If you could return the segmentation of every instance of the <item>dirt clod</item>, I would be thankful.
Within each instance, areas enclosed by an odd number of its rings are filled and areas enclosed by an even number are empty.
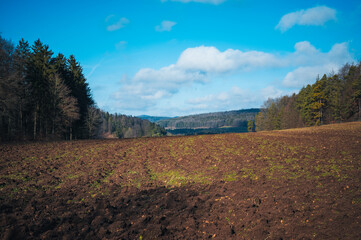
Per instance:
[[[147,138],[120,140],[95,140],[64,142],[7,144],[0,145],[0,239],[361,239],[361,132],[361,123],[348,123],[311,128],[244,134],[233,134],[179,137]]]

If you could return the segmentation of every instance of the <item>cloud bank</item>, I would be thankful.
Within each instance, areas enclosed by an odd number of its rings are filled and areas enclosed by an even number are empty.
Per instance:
[[[201,97],[193,98],[187,101],[194,109],[212,111],[220,111],[226,109],[234,109],[249,108],[250,106],[259,107],[261,103],[262,103],[269,98],[274,98],[279,97],[284,93],[280,90],[272,86],[265,87],[257,91],[248,89],[243,89],[237,86],[233,86],[230,90],[221,92],[216,94],[212,94]]]
[[[179,91],[197,86],[207,85],[211,82],[231,76],[240,76],[245,72],[250,73],[273,69],[284,72],[283,79],[279,79],[278,84],[270,83],[257,91],[246,89],[235,86],[227,92],[222,92],[201,97],[188,99],[186,103],[191,109],[221,109],[221,106],[236,107],[255,105],[250,103],[259,103],[270,97],[276,97],[289,93],[290,89],[298,89],[306,84],[313,83],[318,75],[333,71],[337,72],[340,67],[347,62],[352,62],[353,58],[349,52],[347,43],[334,44],[328,52],[324,52],[317,48],[307,41],[295,43],[293,52],[283,53],[272,53],[260,51],[243,51],[236,49],[229,49],[222,51],[212,46],[202,46],[185,49],[180,55],[176,63],[158,69],[146,68],[141,69],[131,78],[126,80],[119,91],[113,94],[113,98],[124,108],[128,110],[146,110],[152,108],[162,101],[174,97]],[[279,89],[289,89],[285,93]],[[242,82],[237,83],[242,86]]]
[[[328,7],[326,6],[316,6],[318,7],[311,8],[304,10],[304,9],[294,12],[289,13],[283,16],[275,28],[281,30],[279,31],[284,32],[296,25],[320,26],[331,20],[336,20],[336,10]]]

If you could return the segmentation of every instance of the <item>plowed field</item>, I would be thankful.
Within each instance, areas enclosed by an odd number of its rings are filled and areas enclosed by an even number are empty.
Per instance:
[[[131,139],[123,140],[98,140],[63,142],[8,144],[0,145],[0,239],[213,239],[361,239],[361,122],[291,130],[255,133]]]

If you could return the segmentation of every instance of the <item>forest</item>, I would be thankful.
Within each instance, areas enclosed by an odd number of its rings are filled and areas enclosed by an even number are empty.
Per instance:
[[[241,128],[245,128],[247,131],[247,122],[250,120],[254,120],[256,115],[259,113],[260,109],[246,109],[240,110],[221,112],[199,114],[187,116],[161,120],[156,122],[161,126],[171,130],[178,129],[200,129],[198,128],[208,129],[213,128],[213,129],[225,127]],[[220,131],[217,132],[220,133]]]
[[[361,120],[361,62],[357,64],[346,64],[341,68],[337,74],[332,73],[327,76],[325,73],[321,78],[317,77],[316,82],[303,88],[296,94],[289,96],[285,96],[275,99],[270,99],[264,103],[262,110],[256,117],[255,121],[256,131],[269,130],[276,130],[320,125]]]
[[[108,133],[112,134],[119,138],[125,138],[146,137],[163,136],[167,134],[166,130],[155,123],[150,122],[149,120],[141,119],[138,117],[129,116],[118,114],[110,114],[107,112],[101,112],[101,124],[98,128],[98,135],[102,135]]]
[[[92,97],[90,88],[83,73],[80,63],[71,55],[67,58],[61,53],[55,56],[47,45],[37,39],[32,46],[22,38],[16,46],[9,40],[3,39],[0,35],[0,141],[29,140],[45,140],[66,139],[64,140],[95,138],[100,137],[107,133],[122,137],[158,136],[165,134],[165,130],[148,121],[122,115],[105,113],[97,107]]]

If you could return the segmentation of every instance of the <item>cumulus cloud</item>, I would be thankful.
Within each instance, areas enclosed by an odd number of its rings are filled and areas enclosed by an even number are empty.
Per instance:
[[[321,50],[317,49],[307,41],[302,41],[304,42],[299,42],[295,44],[295,52],[289,55],[285,60],[291,63],[291,62],[295,65],[315,65],[326,64],[330,63],[335,62],[342,64],[348,61],[352,60],[351,56],[348,49],[348,42],[338,43],[333,45],[329,52],[322,52]]]
[[[319,26],[323,25],[328,21],[332,20],[336,20],[336,10],[328,7],[326,6],[316,6],[318,7],[310,8],[305,10],[303,9],[299,11],[289,13],[283,16],[275,28],[281,30],[279,31],[284,32],[296,25],[310,25]]]
[[[237,86],[233,86],[229,91],[223,91],[216,94],[212,94],[201,97],[190,99],[186,102],[193,108],[198,109],[204,109],[208,111],[222,111],[226,109],[237,109],[253,107],[259,107],[263,102],[269,98],[273,98],[281,96],[283,92],[273,86],[268,86],[258,91],[257,90],[243,89]]]
[[[261,97],[264,100],[271,98],[277,98],[283,95],[285,93],[282,90],[278,89],[274,86],[268,86],[260,90],[260,93],[261,95],[257,97]]]
[[[106,23],[108,24],[106,29],[108,30],[106,31],[115,31],[120,29],[121,28],[125,27],[130,21],[126,18],[123,17],[119,19],[114,15],[109,15],[105,20]]]
[[[178,68],[175,64],[157,70],[149,68],[140,69],[133,78],[126,81],[123,84],[120,91],[114,93],[112,97],[118,102],[124,102],[131,103],[128,105],[118,105],[126,109],[131,110],[145,109],[149,107],[154,106],[157,100],[171,97],[179,91],[182,87],[191,86],[193,82],[203,83],[207,81],[207,76],[203,73],[194,71],[190,71]],[[133,104],[134,101],[138,104]]]
[[[254,100],[249,91],[242,90],[241,88],[235,86],[228,91],[224,91],[214,94],[206,95],[206,96],[190,99],[186,102],[193,108],[198,109],[207,109],[210,111],[216,111],[224,109],[233,109],[231,108],[237,109],[243,105],[248,104]],[[238,106],[235,108],[236,104]]]
[[[178,2],[186,3],[193,2],[204,3],[208,4],[212,4],[217,5],[222,3],[226,1],[227,0],[160,0],[163,2],[171,1]]]
[[[180,56],[178,60],[177,64],[180,68],[196,70],[208,72],[225,72],[238,69],[242,69],[246,70],[251,68],[277,66],[281,65],[281,61],[271,54],[257,51],[253,51],[243,52],[239,50],[229,49],[221,53],[217,48],[213,47],[199,46],[201,47],[190,48],[186,49]]]
[[[318,76],[322,76],[324,74],[329,73],[338,69],[340,67],[334,64],[330,64],[328,65],[311,66],[299,67],[295,69],[295,70],[288,73],[287,74],[283,80],[283,84],[288,87],[293,87],[297,88],[300,87],[305,86],[308,84],[312,84]]]
[[[334,44],[330,50],[325,52],[318,49],[309,42],[303,41],[295,44],[293,52],[285,53],[271,53],[259,51],[242,51],[235,49],[229,49],[221,51],[214,47],[201,46],[193,48],[185,49],[180,55],[176,63],[158,69],[148,68],[141,69],[131,78],[123,81],[120,91],[112,96],[119,102],[125,101],[129,104],[123,107],[128,109],[132,108],[136,109],[140,108],[144,109],[153,107],[162,100],[169,99],[183,89],[191,88],[195,83],[206,84],[210,81],[214,81],[215,77],[222,80],[222,76],[236,74],[246,71],[248,72],[253,71],[265,70],[266,68],[279,69],[285,73],[284,78],[279,79],[281,86],[269,86],[256,92],[242,89],[235,87],[228,91],[209,95],[203,97],[191,99],[187,102],[192,108],[197,109],[207,108],[216,110],[217,106],[229,109],[233,107],[238,108],[250,106],[259,106],[269,97],[273,98],[278,97],[285,93],[278,89],[280,87],[293,88],[298,88],[315,81],[317,75],[337,71],[341,66],[347,62],[352,62],[353,58],[349,52],[347,43],[342,43]],[[133,101],[138,103],[133,107]]]
[[[244,52],[237,50],[229,49],[223,52],[214,47],[209,47],[201,46],[199,47],[186,49],[180,56],[176,63],[159,69],[145,68],[141,69],[135,74],[133,78],[122,86],[121,94],[115,94],[114,97],[121,101],[125,95],[137,96],[137,101],[144,101],[145,103],[140,105],[146,106],[150,103],[160,99],[168,98],[179,92],[180,89],[191,86],[195,83],[205,84],[209,80],[209,76],[213,74],[221,74],[235,70],[246,70],[259,67],[279,66],[282,61],[275,56],[267,53],[254,51]],[[226,94],[217,96],[218,100],[231,101]],[[241,94],[239,90],[233,90],[233,94]]]
[[[142,69],[138,71],[134,77],[134,80],[138,82],[146,82],[159,83],[164,86],[165,85],[172,85],[177,84],[175,85],[181,84],[186,82],[190,82],[197,81],[202,82],[206,81],[206,77],[204,73],[193,71],[184,70],[173,64],[169,66],[161,68],[160,70],[156,70],[149,68]]]
[[[287,57],[287,61],[292,66],[297,67],[292,72],[287,73],[283,81],[284,86],[289,87],[293,87],[298,88],[314,82],[317,76],[320,75],[327,74],[333,71],[337,72],[341,66],[348,62],[352,62],[353,58],[349,52],[347,43],[339,43],[333,45],[329,52],[322,52],[314,47],[309,42],[305,41],[306,42],[300,42],[295,44],[295,52]]]
[[[155,29],[156,31],[160,32],[167,31],[171,31],[173,26],[177,25],[176,24],[176,22],[164,20],[164,21],[161,22],[161,24],[156,26]]]

